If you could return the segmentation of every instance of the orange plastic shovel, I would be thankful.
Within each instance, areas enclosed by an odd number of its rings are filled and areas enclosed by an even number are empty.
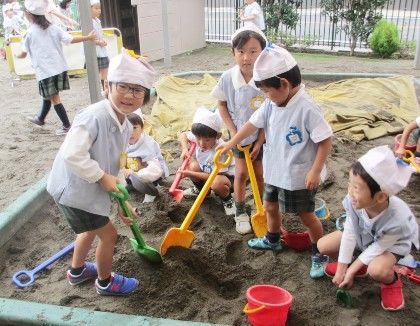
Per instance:
[[[256,179],[255,174],[250,155],[250,151],[251,145],[244,147],[237,145],[237,148],[243,152],[244,152],[247,168],[250,180],[255,204],[257,212],[251,217],[251,224],[255,234],[258,237],[263,237],[267,232],[267,223],[265,211],[264,207],[263,207]]]
[[[183,190],[178,188],[177,188],[182,178],[183,177],[182,172],[178,171],[176,174],[175,178],[169,190],[170,195],[174,198],[176,202],[180,202],[182,200],[183,196]],[[180,171],[185,170],[194,151],[196,147],[196,143],[192,142],[189,150],[186,157],[185,157],[181,166]]]
[[[188,229],[191,223],[196,215],[210,188],[220,169],[228,167],[232,161],[233,155],[230,150],[227,154],[227,158],[225,162],[219,162],[220,151],[217,151],[213,158],[215,166],[213,170],[210,174],[207,180],[180,227],[181,228],[170,228],[167,232],[163,241],[161,245],[160,250],[161,255],[165,255],[168,249],[171,247],[179,246],[180,247],[189,248],[194,240],[194,233]]]

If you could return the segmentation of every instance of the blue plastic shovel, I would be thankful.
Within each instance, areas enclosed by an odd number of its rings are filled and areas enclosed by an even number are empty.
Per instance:
[[[31,270],[22,270],[15,273],[12,278],[12,282],[19,288],[24,288],[32,284],[35,280],[35,275],[50,265],[70,252],[74,249],[74,242],[62,249],[54,255],[38,266]],[[23,276],[27,281],[20,281]]]

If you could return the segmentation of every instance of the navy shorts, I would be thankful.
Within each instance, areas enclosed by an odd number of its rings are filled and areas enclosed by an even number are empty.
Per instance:
[[[270,202],[279,202],[279,208],[282,213],[293,213],[298,214],[302,212],[314,212],[315,208],[315,196],[317,189],[312,190],[304,189],[291,191],[280,188],[269,184],[264,184],[264,191],[263,200]]]

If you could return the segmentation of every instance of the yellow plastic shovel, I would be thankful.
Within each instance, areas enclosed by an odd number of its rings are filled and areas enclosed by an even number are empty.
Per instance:
[[[210,174],[207,180],[184,220],[180,228],[170,228],[167,232],[163,241],[161,245],[160,250],[161,255],[165,255],[168,249],[171,247],[177,246],[186,248],[190,247],[194,238],[194,233],[188,230],[191,223],[196,215],[210,188],[220,169],[228,167],[232,161],[233,155],[230,150],[227,154],[227,158],[225,162],[219,162],[220,151],[217,151],[213,158],[215,166],[213,170]]]
[[[257,182],[256,179],[255,174],[250,155],[250,151],[251,145],[244,147],[237,145],[237,148],[243,152],[244,152],[247,168],[250,180],[255,204],[257,212],[251,217],[251,224],[255,234],[258,237],[263,237],[267,232],[267,222],[266,217],[265,210],[262,204]]]
[[[416,173],[420,173],[420,165],[417,164],[414,159],[415,157],[413,152],[409,150],[405,150],[403,155],[402,158],[404,161],[410,164],[415,168],[416,172]]]

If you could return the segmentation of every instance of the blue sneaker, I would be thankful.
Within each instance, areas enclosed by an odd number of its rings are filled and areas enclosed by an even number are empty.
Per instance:
[[[125,277],[119,274],[113,273],[111,275],[111,280],[107,287],[101,287],[96,279],[95,283],[95,287],[98,294],[105,295],[121,295],[119,296],[127,295],[131,293],[137,289],[139,283],[138,279]]]
[[[80,275],[75,275],[71,274],[70,270],[67,271],[67,278],[70,284],[72,285],[76,285],[84,282],[88,280],[97,278],[97,271],[96,264],[94,263],[89,262],[85,262],[85,267],[81,273]]]
[[[271,243],[265,236],[261,238],[256,238],[248,240],[248,246],[253,249],[272,250],[275,252],[278,252],[282,250],[282,245],[279,243],[281,242]]]
[[[313,255],[311,258],[311,262],[310,277],[313,279],[317,279],[322,277],[325,275],[324,270],[325,265],[328,263],[329,257],[325,255]]]

